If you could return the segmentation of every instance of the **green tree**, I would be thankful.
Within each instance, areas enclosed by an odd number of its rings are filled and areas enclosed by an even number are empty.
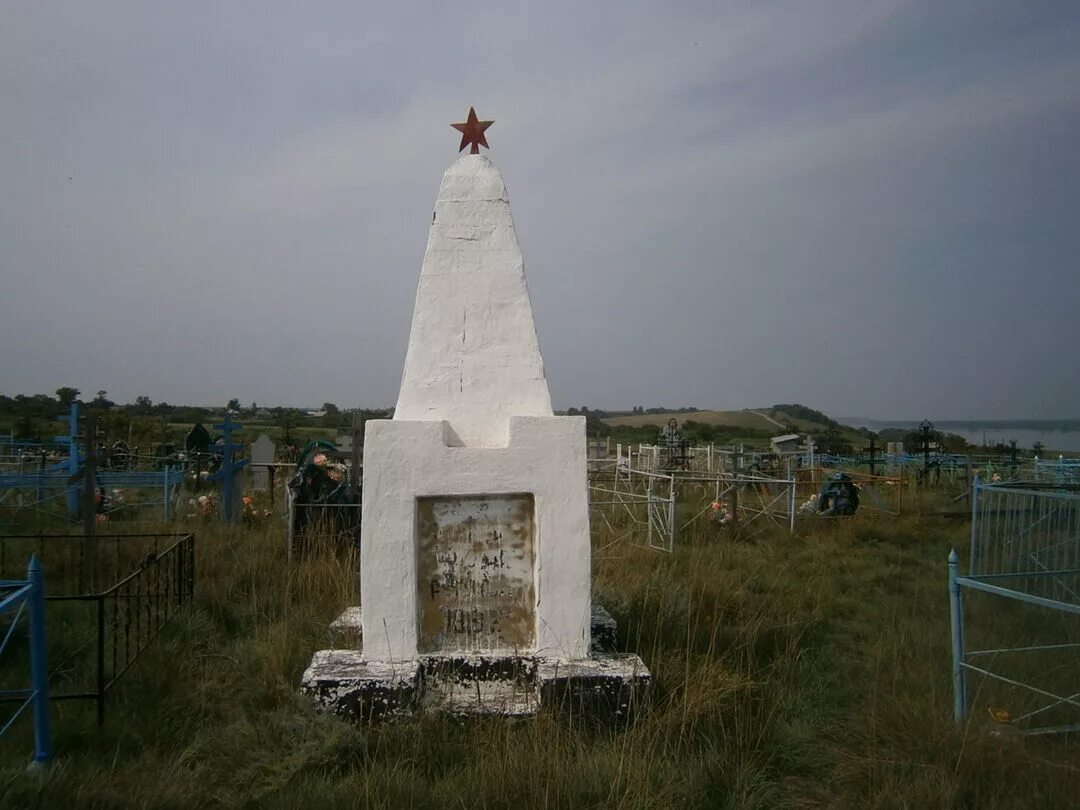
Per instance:
[[[56,390],[56,396],[61,406],[65,409],[69,408],[71,404],[75,402],[81,392],[77,389],[72,387],[61,387]]]
[[[291,434],[291,430],[296,427],[299,421],[298,415],[296,411],[292,409],[285,409],[280,412],[278,420],[278,425],[282,428],[284,443],[287,445],[293,444],[293,438]]]
[[[330,402],[325,402],[322,407],[322,410],[329,416],[335,416],[339,414],[339,408],[334,403]]]
[[[99,410],[109,410],[116,404],[107,398],[107,391],[103,389],[98,391],[97,392],[96,396],[90,405]]]
[[[37,438],[35,433],[33,421],[30,416],[23,416],[18,421],[15,428],[15,438],[25,440]]]
[[[233,412],[239,412],[242,408],[239,398],[231,398],[228,402],[226,407],[228,411]]]
[[[830,427],[822,434],[816,435],[814,440],[817,447],[821,452],[838,455],[843,455],[852,453],[853,449],[851,445],[843,436],[839,431],[834,428]]]

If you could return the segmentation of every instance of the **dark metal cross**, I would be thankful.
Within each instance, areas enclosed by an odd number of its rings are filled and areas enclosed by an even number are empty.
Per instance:
[[[919,426],[918,438],[919,442],[918,449],[924,454],[924,475],[928,474],[930,467],[930,457],[931,445],[936,437],[936,432],[932,423],[928,420],[924,420]]]
[[[870,436],[868,447],[863,448],[869,455],[869,472],[871,476],[875,476],[876,464],[876,451],[880,449],[876,444],[876,436]]]

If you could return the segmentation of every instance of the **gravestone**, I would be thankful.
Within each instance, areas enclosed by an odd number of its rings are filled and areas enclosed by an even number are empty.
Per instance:
[[[333,628],[355,648],[318,651],[303,678],[303,689],[332,710],[368,717],[424,706],[469,713],[532,714],[543,704],[589,704],[623,713],[644,696],[652,677],[637,655],[597,651],[591,642],[614,638],[613,619],[590,600],[591,584],[585,418],[553,413],[508,199],[501,174],[487,158],[473,153],[458,159],[443,176],[421,272],[400,392],[392,420],[368,420],[365,425],[360,574],[361,606],[347,609]]]
[[[194,453],[199,454],[206,453],[211,443],[211,438],[209,433],[205,427],[200,423],[196,423],[185,436],[185,450],[189,453]]]
[[[271,481],[270,468],[261,465],[274,463],[276,447],[273,441],[265,434],[261,434],[251,446],[252,486],[255,491],[266,492],[270,490]]]

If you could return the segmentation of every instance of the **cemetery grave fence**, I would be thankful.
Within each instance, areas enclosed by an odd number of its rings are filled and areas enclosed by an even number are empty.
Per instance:
[[[679,535],[701,521],[739,528],[745,538],[769,526],[780,526],[793,534],[798,521],[824,517],[817,513],[816,500],[824,484],[842,470],[857,487],[861,498],[857,514],[864,517],[901,515],[906,481],[902,467],[890,475],[879,456],[878,467],[885,475],[860,471],[857,464],[845,465],[827,459],[836,466],[825,466],[820,455],[782,455],[711,446],[690,447],[684,443],[677,446],[616,444],[614,458],[590,451],[588,460],[591,515],[595,525],[605,528],[608,534],[599,553],[626,541],[670,553]]]
[[[948,567],[953,663],[954,719],[959,724],[969,719],[974,703],[985,706],[996,731],[1031,735],[1080,730],[1080,694],[1076,686],[1080,663],[1080,485],[1039,482],[976,483],[972,492],[971,548],[966,572],[961,574],[957,552],[950,553]]]
[[[25,579],[0,579],[0,615],[11,618],[0,644],[0,665],[6,669],[14,659],[28,659],[30,686],[0,689],[0,699],[17,704],[0,729],[0,737],[4,736],[27,707],[31,707],[34,738],[33,764],[40,766],[46,764],[52,759],[49,676],[46,635],[43,574],[41,565],[36,555],[31,557]],[[14,634],[24,614],[26,615],[27,640],[25,649],[14,649],[19,646]],[[15,669],[23,669],[27,664],[22,660],[15,660]]]
[[[50,699],[56,701],[94,701],[99,725],[104,722],[107,695],[175,616],[192,604],[195,581],[195,534],[184,534],[68,535],[53,534],[11,535],[0,537],[0,574],[6,577],[33,553],[50,572],[44,600],[49,630],[48,658],[51,662]],[[0,671],[7,681],[14,672],[5,666]],[[1,701],[19,700],[9,695]]]

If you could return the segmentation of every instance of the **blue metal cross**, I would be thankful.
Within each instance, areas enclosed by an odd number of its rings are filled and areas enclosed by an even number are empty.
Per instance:
[[[67,436],[55,436],[54,441],[58,444],[67,444],[69,455],[65,466],[69,476],[75,476],[79,471],[82,460],[80,456],[78,445],[78,402],[72,402],[70,406],[69,416],[61,417],[61,421],[69,421],[69,432]],[[78,511],[78,488],[70,484],[65,495],[67,508],[70,515],[75,515]],[[64,469],[65,463],[54,466],[53,470],[58,472]]]
[[[223,431],[224,444],[221,448],[222,452],[222,462],[220,468],[207,479],[211,481],[220,481],[222,485],[222,517],[225,523],[235,523],[236,513],[234,509],[235,489],[235,475],[250,463],[250,459],[235,460],[234,455],[236,451],[243,449],[243,445],[232,443],[232,431],[242,429],[242,425],[232,422],[230,413],[226,412],[223,424],[212,425],[214,429]]]

